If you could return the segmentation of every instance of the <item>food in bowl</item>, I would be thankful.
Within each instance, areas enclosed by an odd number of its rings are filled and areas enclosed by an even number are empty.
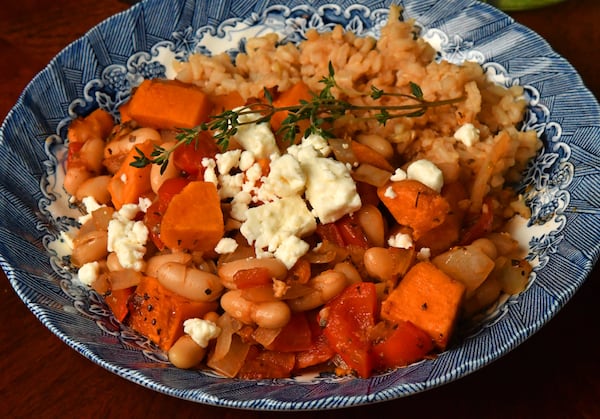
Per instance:
[[[170,362],[184,369],[206,366],[227,377],[254,378],[286,377],[314,368],[364,376],[416,362],[446,349],[462,321],[470,320],[505,293],[515,294],[525,289],[531,268],[517,242],[503,228],[513,216],[528,217],[528,209],[512,187],[541,145],[534,131],[518,131],[526,105],[519,85],[506,89],[488,80],[479,64],[468,62],[458,65],[435,60],[435,50],[419,37],[413,22],[400,20],[400,9],[394,6],[379,39],[356,36],[337,27],[330,33],[307,32],[307,39],[299,44],[279,44],[276,34],[248,40],[245,51],[232,60],[228,55],[191,55],[188,61],[176,63],[177,80],[144,80],[120,109],[119,121],[101,108],[72,122],[68,132],[69,152],[64,186],[86,213],[73,240],[71,259],[80,280],[102,294],[115,315],[169,354]]]

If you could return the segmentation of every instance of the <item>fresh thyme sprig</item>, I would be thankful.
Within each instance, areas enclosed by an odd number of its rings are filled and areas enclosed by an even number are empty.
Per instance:
[[[188,145],[198,140],[200,131],[213,131],[215,140],[221,149],[227,149],[231,138],[236,135],[241,126],[269,121],[276,112],[287,111],[288,113],[277,133],[283,140],[292,144],[299,133],[301,121],[308,121],[309,125],[304,131],[303,135],[318,134],[326,138],[333,138],[333,133],[327,129],[332,126],[335,120],[345,115],[350,111],[371,111],[375,113],[366,118],[373,119],[384,126],[389,120],[402,117],[421,117],[429,108],[453,104],[464,100],[463,96],[446,100],[426,101],[420,86],[412,82],[408,83],[412,94],[387,92],[372,85],[369,96],[374,100],[379,100],[385,96],[403,97],[410,102],[402,105],[356,105],[344,100],[337,99],[332,92],[333,88],[343,91],[337,83],[333,66],[330,61],[328,68],[328,75],[319,80],[325,87],[317,94],[313,94],[311,100],[300,100],[298,104],[280,107],[274,106],[270,92],[265,88],[266,102],[255,102],[233,110],[228,110],[211,117],[209,121],[191,129],[180,129],[176,137],[177,142],[173,147],[166,149],[157,145],[148,157],[137,148],[138,155],[130,165],[141,168],[151,164],[161,165],[161,173],[166,169],[170,156],[176,148],[184,144]],[[248,119],[246,115],[255,115]]]

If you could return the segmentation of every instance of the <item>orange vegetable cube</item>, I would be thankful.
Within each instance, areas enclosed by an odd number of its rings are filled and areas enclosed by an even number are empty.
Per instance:
[[[407,179],[406,180],[389,182],[378,188],[377,193],[380,199],[390,212],[396,221],[401,225],[410,227],[413,232],[413,239],[417,240],[426,232],[442,224],[450,210],[450,206],[447,200],[434,190],[420,182],[415,180]]]
[[[184,187],[181,192],[172,197],[161,222],[160,233],[160,239],[168,248],[182,250],[182,249],[211,252],[224,234],[224,221],[220,203],[220,199],[215,185],[211,182],[193,181]]]
[[[210,115],[213,106],[208,96],[199,87],[172,80],[151,79],[143,81],[136,89],[131,99],[127,110],[129,117],[144,126],[161,129],[192,128],[207,120]]]
[[[438,348],[442,350],[446,348],[453,331],[461,306],[466,288],[462,283],[451,278],[430,262],[419,262],[408,271],[399,284],[382,304],[381,317],[394,322],[409,321],[429,334]]]
[[[136,148],[142,151],[147,156],[151,154],[154,146],[151,141],[147,141],[137,145],[129,151],[119,169],[109,181],[108,188],[114,206],[118,211],[124,204],[131,203],[137,203],[140,197],[151,190],[150,174],[151,172],[151,164],[141,168],[134,167],[130,165],[138,154]]]
[[[157,279],[144,276],[130,299],[129,311],[130,311],[129,323],[132,328],[148,338],[159,346],[162,350],[167,351],[183,333],[183,322],[190,318],[202,318],[206,313],[216,310],[217,302],[202,302],[192,301],[173,292],[163,287]]]
[[[278,108],[299,105],[301,100],[311,100],[312,95],[308,86],[302,81],[295,84],[289,89],[283,92],[273,101],[273,105]],[[282,124],[282,123],[288,115],[288,111],[280,111],[273,114],[270,121],[273,131],[278,131]]]

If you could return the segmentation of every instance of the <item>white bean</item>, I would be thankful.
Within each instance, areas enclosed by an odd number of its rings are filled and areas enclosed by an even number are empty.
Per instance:
[[[213,274],[196,269],[177,262],[167,262],[159,266],[156,277],[160,283],[168,289],[182,296],[194,301],[200,301],[209,302],[218,299],[223,289],[219,277]]]
[[[360,143],[369,147],[377,152],[387,159],[391,159],[394,155],[394,151],[393,147],[389,141],[379,135],[373,134],[361,134],[356,137],[356,140]]]
[[[81,201],[85,197],[93,197],[99,204],[103,204],[105,205],[109,203],[111,199],[111,195],[108,191],[108,187],[111,177],[107,175],[102,175],[85,179],[77,188],[74,195],[77,200]]]
[[[183,334],[168,351],[168,359],[176,368],[188,369],[193,367],[200,363],[206,354],[206,349],[199,346],[188,334]]]
[[[226,288],[233,289],[237,288],[234,280],[234,276],[238,271],[256,268],[266,268],[274,278],[282,280],[286,277],[288,271],[285,265],[277,259],[273,258],[256,258],[252,257],[250,258],[240,259],[229,262],[223,263],[218,267],[218,274],[223,284]]]
[[[244,298],[241,290],[230,290],[223,294],[220,301],[222,308],[231,316],[245,324],[255,324],[261,327],[272,329],[283,327],[288,323],[291,317],[291,313],[290,309],[286,303],[282,301],[269,301],[258,303],[249,301]]]
[[[149,276],[156,278],[158,274],[158,269],[164,264],[168,262],[175,262],[186,265],[190,263],[193,257],[188,253],[180,252],[173,252],[175,253],[170,253],[158,255],[151,257],[148,261],[145,269],[145,273]]]
[[[335,270],[327,270],[309,280],[307,284],[314,292],[287,301],[292,311],[297,312],[311,310],[320,306],[326,303],[342,292],[349,282],[346,276],[342,273]]]
[[[63,187],[69,194],[74,195],[82,183],[93,176],[91,172],[82,165],[69,165],[66,171],[64,180],[63,181]]]
[[[498,252],[496,246],[490,239],[485,238],[481,238],[472,242],[470,245],[471,246],[478,248],[490,258],[495,260],[498,256]]]
[[[371,246],[382,247],[385,245],[385,225],[383,217],[378,208],[371,204],[365,204],[355,213],[358,223],[364,232]]]
[[[415,253],[414,248],[406,249],[373,247],[366,250],[363,256],[363,260],[366,271],[371,276],[382,281],[390,281],[395,284],[399,278],[405,274],[409,266],[414,260]]]
[[[165,169],[161,174],[162,166],[154,163],[151,167],[150,177],[151,187],[154,192],[158,194],[158,190],[165,180],[177,177],[179,174],[179,169],[175,166],[173,158],[169,160]],[[166,142],[160,145],[166,149],[169,149],[175,146],[176,142]]]
[[[151,141],[158,144],[162,141],[160,134],[157,130],[150,128],[140,128],[133,131],[116,137],[107,144],[104,149],[104,158],[109,158],[124,155],[130,151],[135,145],[143,143],[147,141]]]
[[[347,279],[349,284],[362,282],[362,277],[357,269],[352,263],[348,262],[341,262],[334,265],[334,270],[343,274],[344,274]]]
[[[85,142],[78,153],[80,161],[84,164],[86,168],[87,168],[94,173],[99,173],[102,169],[102,164],[104,155],[104,151],[105,143],[103,139],[99,138],[91,138]]]

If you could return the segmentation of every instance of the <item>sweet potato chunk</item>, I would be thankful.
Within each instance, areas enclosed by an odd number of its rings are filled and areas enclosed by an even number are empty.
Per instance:
[[[146,126],[161,129],[192,128],[207,120],[212,110],[213,105],[208,96],[196,86],[187,84],[174,80],[151,79],[143,81],[135,91],[129,103],[126,107],[126,115],[137,122],[142,126]]]
[[[172,198],[163,217],[161,224],[160,239],[170,249],[182,250],[183,249],[211,252],[224,234],[224,222],[220,204],[220,199],[215,185],[211,182],[193,181],[184,187],[182,191]]]
[[[437,192],[420,182],[415,180],[407,179],[401,181],[389,182],[377,189],[378,196],[399,224],[410,227],[413,231],[413,239],[417,240],[425,233],[436,227],[440,226],[444,221],[450,209],[450,206],[446,199]]]
[[[202,302],[192,301],[164,288],[157,279],[150,277],[143,277],[133,295],[129,300],[130,326],[141,334],[147,337],[163,350],[167,351],[183,333],[183,322],[190,318],[200,318],[208,312],[216,310],[217,302]]]
[[[429,262],[420,262],[411,268],[390,295],[382,304],[381,317],[388,320],[397,322],[402,321],[409,321],[430,334],[438,348],[444,351],[449,341],[462,303],[465,287],[462,283],[451,278]]]

